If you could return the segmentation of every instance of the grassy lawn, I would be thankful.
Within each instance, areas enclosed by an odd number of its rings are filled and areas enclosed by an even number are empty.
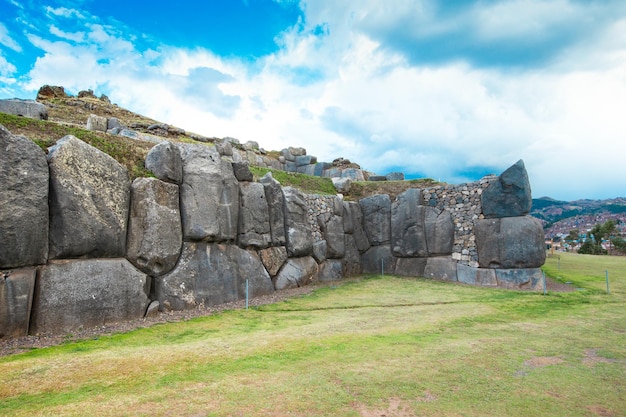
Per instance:
[[[312,294],[255,309],[230,311],[186,322],[157,325],[150,328],[0,358],[0,415],[43,416],[47,415],[254,416],[626,416],[626,258],[591,257],[565,254],[548,257],[545,268],[548,275],[573,282],[581,291],[543,294],[472,287],[421,279],[370,276],[322,287]],[[611,278],[611,295],[605,293],[605,269]]]

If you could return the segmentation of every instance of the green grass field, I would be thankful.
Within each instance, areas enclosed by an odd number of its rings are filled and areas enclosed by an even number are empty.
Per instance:
[[[186,322],[157,325],[150,328],[0,358],[0,415],[47,416],[118,416],[600,416],[626,416],[626,258],[593,257],[563,254],[549,257],[544,268],[548,275],[572,282],[581,290],[568,293],[530,293],[464,286],[430,280],[371,276],[319,288],[313,294],[254,309],[230,311]],[[606,295],[605,272],[608,268],[612,294]]]

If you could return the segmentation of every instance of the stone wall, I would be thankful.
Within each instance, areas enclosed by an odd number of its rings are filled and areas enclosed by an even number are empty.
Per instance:
[[[544,254],[542,226],[527,216],[530,187],[521,161],[498,177],[489,177],[473,184],[408,190],[392,201],[388,195],[371,196],[354,203],[339,196],[306,195],[291,187],[283,187],[268,174],[255,183],[246,162],[224,141],[218,145],[158,143],[148,154],[145,164],[157,178],[139,178],[132,182],[126,169],[110,157],[70,135],[60,140],[45,153],[29,139],[13,135],[0,125],[0,178],[3,184],[0,195],[0,338],[37,334],[70,332],[75,329],[143,317],[147,311],[188,309],[243,299],[247,288],[251,297],[319,281],[330,281],[364,273],[391,273],[514,288],[533,288],[537,283]],[[297,147],[284,156],[298,168],[318,164]],[[247,143],[246,157],[251,158],[257,145]]]

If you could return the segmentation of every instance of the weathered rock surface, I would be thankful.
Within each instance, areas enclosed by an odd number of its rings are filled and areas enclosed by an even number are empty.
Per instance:
[[[424,214],[424,229],[426,233],[426,240],[428,248],[428,256],[434,256],[447,255],[451,254],[453,250],[455,230],[453,219],[449,212],[444,210],[440,212],[436,209],[431,207],[426,207]]]
[[[318,216],[318,223],[327,245],[326,258],[333,259],[339,259],[343,257],[345,253],[343,217],[335,214],[326,213],[326,214]],[[343,206],[341,206],[341,210],[343,213]]]
[[[521,289],[538,290],[542,289],[542,272],[540,268],[528,268],[526,269],[496,269],[495,272],[499,288],[500,287],[511,289]]]
[[[14,268],[45,263],[48,256],[48,236],[49,220],[48,199],[49,181],[48,166],[45,153],[35,143],[23,137],[12,135],[4,126],[0,125],[0,197],[0,268]]]
[[[366,232],[370,246],[376,246],[390,243],[391,233],[391,201],[388,195],[385,194],[381,195],[376,195],[364,198],[358,201],[361,208],[363,217],[363,228]]]
[[[240,196],[238,244],[243,248],[265,248],[269,246],[271,242],[271,238],[269,218],[269,211],[263,184],[250,182],[245,182],[240,184]]]
[[[439,279],[450,281],[457,281],[457,263],[449,257],[429,257],[424,271],[424,277],[428,278]]]
[[[190,241],[234,242],[237,236],[237,232],[239,205],[239,184],[233,173],[231,164],[221,160],[220,155],[214,150],[202,145],[181,145],[181,154],[183,161],[183,182],[181,186],[181,213],[184,239]]]
[[[303,194],[297,189],[290,187],[285,187],[283,190],[285,198],[285,223],[287,239],[287,250],[290,257],[299,257],[311,255],[312,253],[313,242],[310,223],[309,225],[307,215],[308,209]]]
[[[0,339],[25,336],[28,334],[31,311],[37,268],[25,268],[5,271],[0,271]]]
[[[352,184],[352,180],[349,178],[342,178],[332,177],[331,179],[333,184],[335,188],[338,193],[346,194],[350,191]]]
[[[342,259],[342,263],[343,273],[345,277],[360,275],[363,271],[361,263],[361,255],[358,248],[354,235],[345,234],[344,238],[345,254]]]
[[[286,244],[285,211],[285,199],[284,194],[279,182],[272,177],[271,173],[268,173],[258,180],[264,186],[266,199],[268,207],[271,238],[272,245],[282,246]]]
[[[401,257],[397,258],[394,272],[397,275],[403,276],[420,277],[424,276],[424,273],[427,261],[427,258],[409,258]]]
[[[91,260],[53,261],[41,268],[40,277],[37,281],[32,314],[30,334],[70,332],[75,329],[103,325],[114,322],[142,318],[150,301],[148,297],[150,278],[136,269],[125,259],[89,259]]]
[[[365,231],[363,227],[363,214],[361,208],[359,204],[355,202],[349,202],[350,210],[352,215],[353,233],[354,241],[359,252],[362,253],[369,249],[370,245],[369,240]]]
[[[149,152],[145,160],[145,165],[159,180],[181,184],[183,175],[181,154],[179,148],[168,141],[165,141],[154,146]]]
[[[41,120],[48,120],[48,115],[46,106],[33,100],[11,99],[2,99],[0,102],[0,112],[20,116]]]
[[[321,263],[326,260],[327,248],[327,242],[324,240],[318,240],[320,241],[315,241],[313,245],[313,251],[312,255],[317,262]]]
[[[95,258],[104,257],[125,257],[126,238],[130,191],[130,180],[127,170],[110,156],[68,134],[49,149],[48,157],[50,176],[50,237],[49,259],[88,257]]]
[[[472,285],[490,286],[494,287],[498,285],[496,277],[496,270],[484,268],[476,268],[458,263],[457,266],[457,277],[459,282]]]
[[[491,219],[477,220],[475,226],[478,261],[481,268],[497,268],[501,269],[518,268],[538,268],[545,262],[545,246],[543,229],[541,223],[536,219],[530,216],[521,217],[510,217],[499,219]]]
[[[277,274],[288,258],[287,252],[285,246],[281,246],[277,247],[271,247],[264,249],[258,251],[260,258],[262,262],[269,274],[273,277]]]
[[[164,274],[172,270],[176,264],[179,256],[182,244],[182,229],[179,204],[179,189],[177,185],[168,183],[152,178],[138,178],[131,184],[131,206],[128,227],[127,250],[127,259],[140,270],[151,276],[156,276]]]
[[[426,207],[419,205],[422,200],[420,189],[410,189],[398,195],[396,199],[391,205],[391,242],[393,254],[400,257],[424,257],[428,256],[428,250],[425,227],[424,223]]]
[[[176,268],[168,274],[155,278],[155,294],[163,310],[182,310],[194,308],[199,305],[210,306],[234,301],[245,298],[246,279],[248,279],[249,297],[271,294],[274,290],[271,279],[256,252],[245,250],[230,244],[217,244],[202,242],[185,242]]]
[[[301,287],[309,284],[317,280],[318,274],[318,264],[313,258],[309,256],[297,258],[289,258],[278,274],[273,278],[275,290],[280,290],[290,288]]]
[[[319,270],[318,277],[319,281],[324,282],[333,281],[337,281],[342,279],[343,267],[341,259],[329,259],[319,265]]]
[[[253,175],[251,171],[247,162],[233,162],[232,165],[234,174],[238,181],[243,182],[249,182],[253,181]]]
[[[104,117],[93,114],[91,114],[88,118],[86,125],[86,129],[94,131],[106,132],[108,129],[108,118]]]
[[[390,245],[384,245],[380,246],[373,246],[364,253],[361,257],[361,261],[363,273],[378,274],[394,274],[396,265],[397,258],[393,256]]]
[[[524,163],[520,160],[501,174],[496,181],[489,185],[481,195],[483,213],[486,218],[491,218],[514,217],[527,215],[530,211],[532,204],[532,198],[530,185]]]

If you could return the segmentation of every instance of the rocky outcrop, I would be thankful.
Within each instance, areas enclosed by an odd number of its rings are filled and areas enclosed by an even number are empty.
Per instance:
[[[85,327],[101,326],[109,323],[142,318],[149,303],[148,295],[150,287],[150,277],[136,270],[126,259],[88,259],[90,260],[53,261],[42,267],[39,279],[37,280],[30,329],[30,334],[71,332],[73,330]]]
[[[199,242],[186,242],[183,246],[182,254],[175,269],[169,273],[155,279],[155,294],[163,310],[180,310],[194,308],[200,305],[209,306],[230,302],[245,298],[246,280],[248,280],[249,297],[253,297],[273,293],[274,289],[271,279],[258,256],[255,252],[242,249],[234,245]]]
[[[154,146],[149,152],[145,160],[145,167],[149,170],[159,179],[163,181],[179,184],[182,182],[182,160],[179,148],[170,142],[166,141]]]
[[[168,183],[152,178],[138,178],[131,184],[131,203],[128,227],[127,250],[127,259],[143,272],[151,276],[159,276],[172,270],[176,264],[179,256],[182,244],[182,230],[179,203],[179,190],[177,185]]]
[[[0,198],[0,269],[13,268],[46,263],[48,255],[48,239],[49,217],[48,201],[49,179],[48,168],[45,152],[31,141],[23,137],[13,135],[1,125],[0,126]]]
[[[0,112],[20,116],[41,120],[47,120],[48,116],[47,107],[43,104],[33,100],[11,99],[2,99],[0,102]]]
[[[121,257],[125,256],[126,237],[130,191],[130,180],[127,170],[110,156],[90,146],[73,136],[65,136],[49,149],[48,157],[50,176],[50,236],[49,259],[88,257],[92,258]]]
[[[532,203],[531,188],[524,164],[522,159],[506,170],[499,176],[497,181],[493,182],[482,194],[482,207],[483,213],[486,218],[491,218],[514,217],[527,215],[530,211]]]
[[[239,205],[239,184],[233,173],[231,164],[222,160],[217,152],[203,145],[181,145],[181,154],[183,161],[183,181],[180,188],[181,196],[181,211],[184,239],[188,241],[233,242],[237,239],[237,232]]]

